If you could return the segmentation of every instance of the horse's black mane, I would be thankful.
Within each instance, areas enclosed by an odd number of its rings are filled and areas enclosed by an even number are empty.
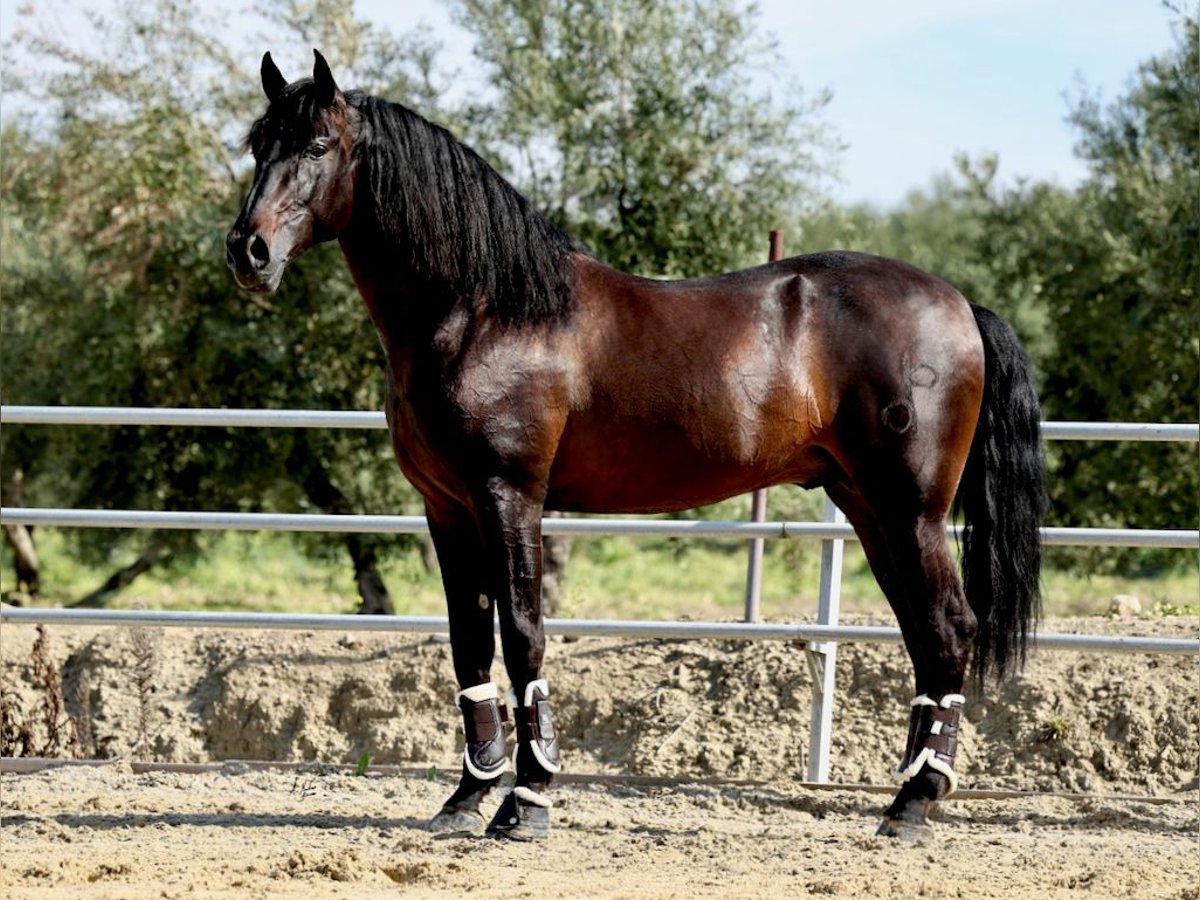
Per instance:
[[[345,92],[346,103],[361,115],[366,128],[355,149],[368,179],[360,184],[356,203],[368,202],[388,242],[395,242],[399,264],[407,267],[433,301],[451,302],[460,297],[483,300],[490,311],[506,324],[554,320],[564,314],[570,300],[566,254],[577,246],[475,152],[458,141],[449,131],[399,104],[357,91]],[[248,142],[253,146],[258,132],[270,128],[274,136],[304,144],[311,138],[298,134],[318,116],[308,78],[294,84],[252,128]]]
[[[458,296],[483,297],[502,322],[524,322],[554,319],[564,312],[570,299],[566,255],[575,246],[569,237],[545,219],[530,203],[475,152],[458,141],[450,132],[401,105],[357,92],[348,92],[346,101],[363,116],[369,130],[359,149],[369,174],[369,185],[379,223],[390,234],[400,239],[414,273],[446,288]]]

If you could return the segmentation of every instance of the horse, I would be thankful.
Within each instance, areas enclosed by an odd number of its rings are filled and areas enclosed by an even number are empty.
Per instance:
[[[386,419],[399,468],[422,496],[441,571],[465,742],[459,784],[428,825],[433,831],[535,841],[550,835],[553,777],[563,765],[543,664],[545,643],[540,593],[542,512],[661,513],[692,508],[779,483],[823,489],[849,519],[896,618],[913,667],[915,691],[895,797],[883,814],[878,833],[908,841],[930,836],[929,807],[957,788],[955,761],[967,676],[1000,678],[1020,667],[1039,612],[1040,523],[1044,508],[1040,413],[1029,360],[1010,326],[939,278],[899,261],[851,252],[820,252],[713,277],[671,281],[637,277],[608,267],[552,224],[484,160],[444,129],[402,105],[338,86],[325,59],[316,50],[312,75],[289,84],[267,52],[260,69],[268,106],[245,140],[255,162],[252,186],[227,239],[227,262],[238,285],[249,292],[273,292],[288,262],[317,242],[337,240],[386,353]],[[515,720],[514,783],[485,827],[481,802],[509,768],[508,706]],[[511,690],[505,703],[491,677],[496,616]],[[962,516],[961,580],[948,542],[947,521]]]

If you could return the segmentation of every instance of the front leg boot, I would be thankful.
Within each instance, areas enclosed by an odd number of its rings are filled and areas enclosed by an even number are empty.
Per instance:
[[[501,704],[495,683],[486,683],[462,690],[457,696],[457,705],[462,713],[465,739],[462,774],[458,788],[428,825],[429,830],[443,834],[469,834],[482,832],[486,825],[478,806],[508,767],[506,723],[508,714]]]
[[[499,777],[508,768],[506,721],[508,711],[500,704],[497,686],[490,682],[462,690],[457,697],[457,703],[463,715],[465,741],[464,756],[464,766],[469,773],[481,781],[491,781]]]
[[[885,813],[877,834],[910,842],[923,842],[932,838],[933,832],[928,816],[931,805],[953,793],[957,789],[958,777],[954,768],[964,699],[963,695],[950,693],[936,700],[923,693],[912,701],[907,746],[895,777],[902,787]]]
[[[946,778],[945,788],[929,799],[938,800],[950,795],[957,789],[958,777],[954,769],[964,696],[960,694],[946,694],[937,701],[924,694],[912,700],[908,743],[905,754],[895,774],[896,781],[904,783],[917,776],[925,765]]]
[[[559,743],[552,716],[548,695],[548,682],[544,679],[537,679],[526,686],[522,703],[515,710],[517,742],[519,747],[527,747],[537,765],[549,776],[561,772],[561,761]],[[532,781],[542,781],[542,778],[532,777]]]

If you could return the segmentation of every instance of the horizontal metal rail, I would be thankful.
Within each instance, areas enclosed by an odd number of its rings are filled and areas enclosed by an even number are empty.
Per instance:
[[[5,405],[0,407],[0,423],[9,424],[124,426],[128,425],[161,426],[303,428],[387,429],[384,412],[376,411],[281,410],[225,409]]]
[[[5,605],[0,606],[0,623],[93,626],[218,628],[442,634],[448,632],[448,619],[435,616],[379,616],[190,611],[24,608]],[[900,643],[902,639],[899,629],[883,626],[868,626],[773,623],[547,619],[545,625],[546,634],[582,637],[614,637],[644,639],[776,640],[802,642],[838,641],[850,643]],[[1035,635],[1033,642],[1038,649],[1082,651],[1162,653],[1176,655],[1200,655],[1200,639],[1161,638],[1144,636],[1044,633]]]
[[[0,522],[46,527],[188,530],[274,531],[344,533],[412,534],[429,532],[424,516],[344,515],[122,510],[87,510],[64,508],[5,507],[0,508]],[[798,521],[753,522],[676,519],[579,518],[548,518],[542,521],[544,535],[647,536],[686,538],[856,540],[856,536],[850,524]],[[1041,529],[1045,545],[1070,546],[1151,547],[1174,549],[1200,549],[1200,530],[1067,528],[1053,527]],[[958,538],[962,530],[954,526],[947,531]]]
[[[120,425],[222,427],[385,429],[386,423],[384,413],[375,411],[276,410],[55,406],[2,405],[0,409],[0,424],[82,425],[112,426]],[[1200,442],[1200,424],[1181,423],[1043,422],[1042,434],[1048,440],[1109,440],[1132,441]]]

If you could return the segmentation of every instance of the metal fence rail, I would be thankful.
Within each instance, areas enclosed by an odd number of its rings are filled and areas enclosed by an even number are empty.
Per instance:
[[[165,408],[2,405],[0,409],[0,424],[77,425],[112,426],[117,425],[154,426],[310,428],[386,429],[384,413],[372,411],[274,410]],[[1200,424],[1073,422],[1043,422],[1042,435],[1050,440],[1095,440],[1191,442],[1200,441]]]
[[[366,616],[343,614],[303,614],[195,611],[22,608],[4,605],[0,607],[0,622],[83,626],[166,627],[440,634],[448,633],[448,619],[435,616]],[[558,619],[545,620],[546,634],[580,637],[614,637],[644,639],[774,640],[804,642],[899,643],[903,640],[898,628],[882,626],[831,625],[804,623],[771,623]],[[1155,653],[1174,655],[1200,655],[1200,639],[1187,639],[1065,633],[1040,633],[1033,637],[1033,645],[1043,650]]]
[[[0,522],[48,527],[186,530],[209,530],[400,534],[429,533],[424,516],[345,515],[123,510],[88,510],[64,508],[0,507]],[[542,533],[549,535],[580,536],[649,536],[686,538],[858,540],[851,526],[845,523],[798,521],[745,522],[741,521],[620,518],[544,518]],[[1177,549],[1200,549],[1200,530],[1068,528],[1055,527],[1041,529],[1045,545],[1072,546],[1146,547]],[[958,538],[961,528],[951,527],[947,532]]]
[[[759,623],[748,614],[743,623],[546,620],[547,634],[643,638],[785,640],[806,642],[813,678],[813,703],[807,776],[811,782],[827,782],[837,642],[899,642],[899,629],[838,624],[843,542],[857,539],[836,508],[827,499],[823,522],[743,522],[670,519],[562,518],[544,520],[543,533],[566,535],[621,535],[740,539],[818,539],[823,545],[817,624]],[[306,531],[368,533],[425,533],[428,527],[423,516],[345,516],[183,511],[89,510],[2,507],[0,521],[12,524],[67,527]],[[382,412],[306,410],[149,409],[110,407],[0,406],[0,424],[383,429],[387,425]],[[449,629],[445,618],[110,610],[25,609],[2,606],[0,622],[406,632],[439,633]],[[1200,549],[1200,530],[1043,528],[1043,543],[1055,545]],[[1045,422],[1041,428],[1045,439],[1200,442],[1200,424]],[[1200,640],[1113,635],[1039,634],[1035,646],[1052,649],[1200,655]]]

